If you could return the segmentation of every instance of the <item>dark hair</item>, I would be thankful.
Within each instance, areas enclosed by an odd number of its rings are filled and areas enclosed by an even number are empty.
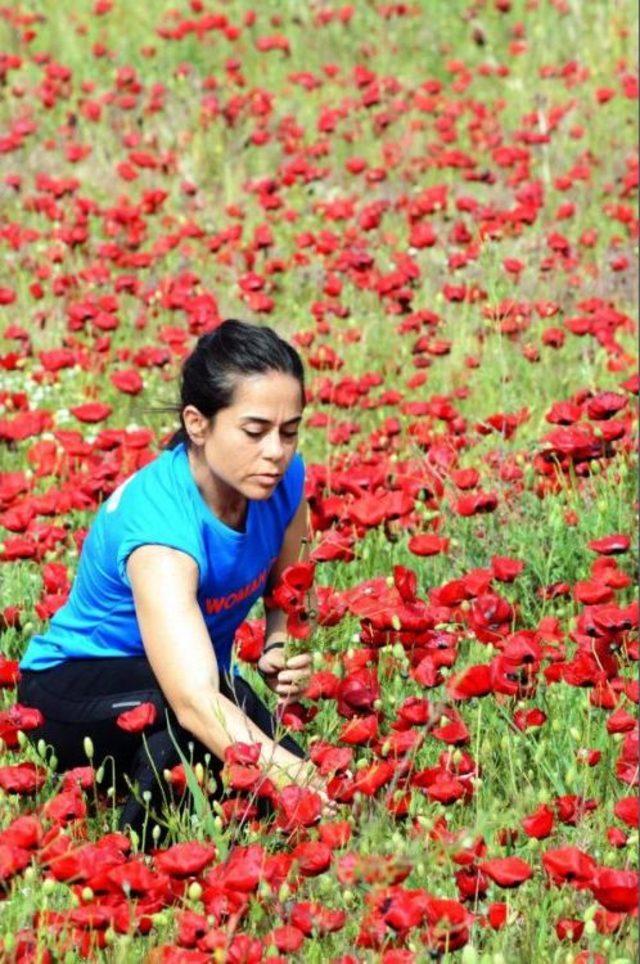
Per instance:
[[[176,412],[180,414],[181,426],[164,447],[171,450],[181,442],[190,445],[182,414],[185,405],[193,405],[207,418],[215,416],[218,411],[232,405],[238,378],[247,375],[277,371],[293,376],[300,384],[303,408],[305,403],[304,368],[298,352],[271,328],[228,318],[213,330],[200,336],[194,349],[183,361],[181,372],[180,404],[151,408],[146,411]]]

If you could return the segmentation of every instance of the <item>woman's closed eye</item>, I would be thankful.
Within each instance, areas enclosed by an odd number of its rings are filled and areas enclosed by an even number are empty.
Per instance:
[[[244,429],[244,433],[249,437],[257,439],[262,437],[264,433],[260,432],[251,431]],[[291,439],[295,439],[298,435],[298,431],[294,430],[293,432],[283,432],[282,434],[284,438]]]

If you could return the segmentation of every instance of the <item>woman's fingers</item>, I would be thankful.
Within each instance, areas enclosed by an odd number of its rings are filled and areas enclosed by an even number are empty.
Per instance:
[[[300,669],[311,666],[312,661],[311,654],[307,653],[303,653],[290,657],[286,662],[287,669]]]
[[[278,674],[278,683],[294,683],[300,680],[307,679],[309,675],[307,672],[300,670],[281,670]]]
[[[300,695],[304,690],[291,685],[292,686],[276,686],[275,691],[277,695],[285,700],[287,700],[292,697],[296,697]]]

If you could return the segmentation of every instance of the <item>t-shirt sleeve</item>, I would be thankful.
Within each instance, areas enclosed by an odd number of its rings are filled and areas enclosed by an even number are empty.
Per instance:
[[[296,452],[284,476],[284,484],[286,496],[284,514],[284,526],[287,528],[295,515],[300,503],[304,499],[305,479],[305,465],[302,456]]]
[[[118,574],[128,588],[132,588],[126,570],[126,565],[129,555],[139,546],[147,544],[163,545],[186,553],[193,557],[200,569],[200,553],[197,533],[194,528],[188,526],[184,518],[178,515],[175,505],[161,495],[151,496],[147,492],[147,498],[128,503],[124,500],[118,511],[122,513],[120,521],[121,531],[118,547],[116,553],[116,566]]]

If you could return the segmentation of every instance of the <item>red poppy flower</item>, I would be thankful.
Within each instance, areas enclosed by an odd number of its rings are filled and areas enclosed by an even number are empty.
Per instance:
[[[63,826],[73,820],[85,818],[87,811],[86,802],[77,784],[68,790],[64,790],[47,800],[43,808],[43,815],[49,820]]]
[[[447,550],[449,545],[449,539],[431,534],[413,535],[409,540],[407,544],[409,551],[419,556],[429,556],[438,554]]]
[[[596,861],[587,854],[575,847],[570,846],[547,851],[542,854],[542,863],[545,870],[549,875],[553,883],[558,884],[568,882],[580,889],[589,884],[596,869]]]
[[[148,702],[144,702],[131,709],[120,713],[116,719],[116,725],[121,729],[127,732],[134,733],[138,733],[151,726],[155,723],[157,716],[157,710],[155,704]]]
[[[298,928],[308,937],[314,933],[320,935],[340,931],[346,922],[347,914],[342,910],[332,910],[315,901],[305,901],[294,904],[290,912],[290,920],[293,925]]]
[[[0,687],[5,687],[10,688],[15,686],[20,679],[20,673],[18,660],[9,659],[0,654]],[[5,540],[5,550],[6,548],[7,540]]]
[[[506,924],[508,908],[506,903],[498,902],[490,904],[487,910],[487,918],[490,926],[495,930],[500,930]]]
[[[310,676],[306,687],[302,695],[305,700],[334,699],[337,695],[340,683],[340,678],[330,671],[326,670],[321,670],[314,673]]]
[[[311,746],[310,753],[310,758],[317,767],[320,774],[325,775],[347,769],[352,765],[353,759],[353,751],[348,748],[340,748],[321,741],[317,741]]]
[[[252,844],[245,847],[235,847],[225,862],[209,873],[206,878],[208,883],[211,875],[215,875],[214,880],[222,884],[226,892],[237,891],[244,893],[249,893],[256,890],[262,876],[265,856],[265,850],[258,844]]]
[[[322,800],[317,792],[295,785],[291,785],[283,788],[277,799],[277,826],[288,833],[297,828],[313,826],[320,818],[322,810]]]
[[[345,847],[350,840],[352,835],[352,828],[347,820],[318,824],[316,828],[320,839],[332,849],[339,849]]]
[[[566,918],[560,918],[555,925],[555,931],[559,940],[568,940],[574,942],[579,941],[583,933],[585,924],[584,921]]]
[[[554,812],[545,804],[541,804],[533,813],[521,819],[521,824],[527,836],[539,839],[543,839],[549,836],[553,830],[554,820]]]
[[[340,681],[337,692],[337,709],[339,714],[346,717],[351,717],[356,713],[361,713],[372,710],[374,702],[380,697],[380,686],[376,670],[371,668],[364,668],[350,673]]]
[[[5,844],[10,846],[29,850],[39,848],[43,839],[43,828],[38,818],[32,815],[23,815],[14,819],[7,828],[0,832],[0,844]]]
[[[508,857],[506,858],[497,858],[479,863],[480,869],[500,886],[506,888],[510,888],[519,886],[533,875],[532,867],[519,857]]]
[[[273,944],[279,952],[287,955],[295,953],[300,949],[305,939],[305,934],[296,926],[285,924],[274,929],[263,939],[265,944]]]
[[[598,902],[609,911],[625,913],[637,911],[638,903],[638,893],[640,882],[640,874],[633,870],[620,870],[604,867],[598,867],[594,873],[589,888]]]
[[[630,541],[629,537],[623,534],[615,534],[592,540],[588,544],[588,548],[596,552],[606,556],[628,552]]]
[[[459,674],[449,677],[446,682],[446,688],[449,694],[453,699],[462,701],[477,697],[485,696],[492,692],[493,686],[491,668],[489,664],[478,664],[469,667]]]
[[[332,852],[328,845],[320,841],[309,841],[298,844],[291,853],[299,871],[304,877],[313,877],[325,872],[329,868],[332,858]]]
[[[385,761],[379,761],[363,768],[357,772],[353,783],[354,789],[368,796],[372,796],[382,787],[386,785],[392,780],[394,773],[394,765]]]
[[[281,575],[282,582],[296,592],[301,594],[309,590],[313,583],[315,568],[314,562],[306,562],[304,563],[296,563],[285,568]]]
[[[69,410],[79,421],[92,424],[105,420],[111,414],[114,409],[110,405],[98,402],[89,402],[76,406],[72,406]]]
[[[91,766],[82,766],[70,769],[64,772],[61,785],[63,790],[71,790],[74,786],[86,790],[91,789],[95,783],[95,769]]]
[[[11,877],[18,873],[30,864],[32,855],[30,851],[19,847],[4,843],[0,843],[0,883],[7,884]]]
[[[257,743],[249,744],[237,741],[226,748],[224,755],[225,763],[249,766],[258,764],[260,757],[261,749],[261,745]]]
[[[26,762],[18,764],[0,767],[0,786],[6,793],[15,793],[19,795],[28,795],[34,793],[46,782],[47,776],[46,770],[31,762]]]
[[[370,714],[363,717],[356,717],[346,722],[342,727],[339,733],[338,738],[340,741],[354,745],[364,745],[374,740],[378,733],[378,719],[376,714]]]
[[[175,844],[163,852],[155,852],[154,857],[154,863],[158,870],[172,877],[185,877],[199,874],[216,858],[216,849],[214,845],[195,841]]]
[[[615,816],[625,822],[628,826],[638,828],[640,825],[640,802],[637,796],[627,796],[616,802],[614,809]]]
[[[138,371],[134,369],[124,369],[110,374],[110,380],[117,389],[125,394],[132,395],[137,395],[144,389],[144,383]]]

